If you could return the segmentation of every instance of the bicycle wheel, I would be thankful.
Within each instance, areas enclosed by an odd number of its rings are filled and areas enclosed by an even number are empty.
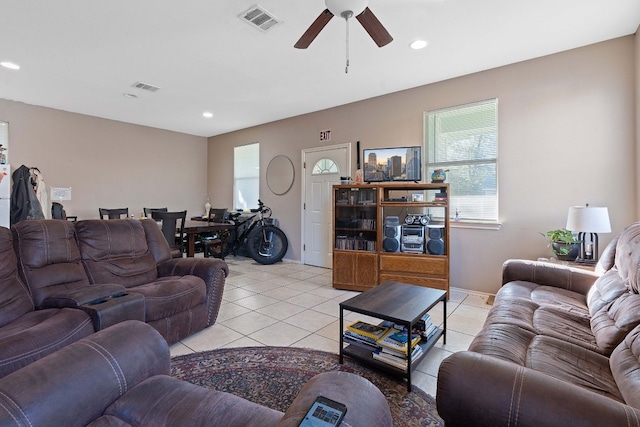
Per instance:
[[[282,230],[274,226],[268,225],[262,227],[258,226],[251,231],[247,238],[247,250],[250,256],[258,263],[266,265],[273,264],[280,261],[284,256],[288,247],[288,241],[286,236]]]

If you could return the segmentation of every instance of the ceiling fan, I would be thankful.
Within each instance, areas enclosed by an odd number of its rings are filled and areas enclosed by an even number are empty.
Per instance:
[[[343,18],[347,21],[347,29],[349,19],[355,16],[356,18],[378,46],[383,47],[391,42],[393,38],[368,7],[368,0],[325,0],[326,9],[320,14],[293,47],[300,49],[306,49],[314,40],[322,30],[334,16],[339,16]]]

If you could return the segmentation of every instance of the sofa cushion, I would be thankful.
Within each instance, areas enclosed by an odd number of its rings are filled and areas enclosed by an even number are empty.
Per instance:
[[[636,408],[640,408],[640,326],[636,326],[613,351],[610,357],[610,369],[622,396],[627,404]]]
[[[521,366],[533,369],[593,391],[613,398],[622,402],[622,397],[617,390],[616,383],[610,370],[608,357],[584,347],[559,338],[536,334],[513,325],[501,324],[487,324],[471,343],[469,350],[481,354],[495,357],[515,363]]]
[[[609,366],[609,358],[604,355],[591,351],[582,347],[553,337],[539,335],[533,339],[528,350],[526,366],[554,377],[619,401],[623,400]]]
[[[0,328],[0,377],[4,376],[82,338],[92,334],[94,330],[90,317],[82,310],[66,308],[62,309],[47,309],[28,312],[10,323]]]
[[[622,278],[616,268],[614,267],[599,277],[594,283],[587,296],[587,302],[590,315],[593,316],[599,311],[603,309],[607,309],[610,304],[623,294],[628,292],[627,281]]]
[[[82,259],[88,274],[91,283],[113,283],[128,287],[138,286],[154,281],[157,277],[157,270],[156,263],[148,247],[144,229],[140,221],[123,219],[121,220],[86,220],[77,222],[76,227]]]
[[[201,278],[194,276],[168,276],[154,281],[131,289],[132,292],[139,293],[145,296],[145,309],[147,322],[167,318],[173,315],[184,311],[188,311],[194,307],[206,304],[206,286],[204,282]]]
[[[557,337],[589,349],[599,351],[591,328],[589,315],[584,294],[564,289],[541,285],[525,281],[515,281],[505,284],[497,293],[494,304],[486,320],[484,325],[495,325],[500,324],[516,326],[532,333]]]
[[[640,283],[640,269],[637,268],[640,263],[640,221],[628,226],[618,237],[615,255],[615,266],[618,270],[621,278],[626,282],[630,290],[635,293],[639,293]]]
[[[514,281],[508,283],[501,287],[496,296],[494,305],[505,303],[525,304],[532,303],[537,307],[544,307],[548,309],[572,313],[579,317],[588,316],[585,295],[569,290],[550,286],[540,285],[532,282],[524,281]]]
[[[591,321],[591,328],[594,334],[599,348],[601,348],[605,354],[610,354],[613,350],[625,337],[630,331],[640,324],[640,295],[628,292],[623,294],[617,299],[606,309],[601,310],[595,314]]]
[[[1,327],[27,313],[34,309],[34,305],[27,289],[18,277],[16,256],[13,249],[12,236],[10,230],[0,226],[0,327]]]
[[[510,361],[521,366],[525,366],[528,348],[536,333],[511,324],[485,324],[480,333],[478,333],[469,346],[469,351],[491,356]]]
[[[61,291],[88,286],[89,281],[81,262],[79,249],[77,244],[74,223],[69,221],[53,220],[30,220],[17,223],[12,227],[14,247],[18,260],[20,277],[29,288],[36,306],[40,306],[44,299]]]

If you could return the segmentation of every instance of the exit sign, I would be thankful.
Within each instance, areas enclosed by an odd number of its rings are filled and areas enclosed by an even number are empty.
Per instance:
[[[324,130],[320,131],[320,141],[330,141],[331,139],[331,131],[329,128],[328,130]]]

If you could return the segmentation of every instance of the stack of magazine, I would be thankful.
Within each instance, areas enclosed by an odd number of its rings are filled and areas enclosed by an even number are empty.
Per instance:
[[[438,327],[432,323],[430,315],[427,312],[421,319],[422,324],[420,328],[424,331],[423,334],[423,339],[427,341],[433,337],[436,333],[438,331]]]
[[[373,358],[396,368],[406,371],[408,366],[407,358],[409,345],[408,332],[389,322],[384,322],[380,325],[374,325],[361,321],[357,321],[352,324],[347,326],[344,336],[345,341],[371,350]],[[422,338],[423,334],[413,333],[410,340],[411,356],[412,363],[423,353],[422,347],[416,345]],[[438,329],[434,325],[430,325],[435,329],[433,333]],[[431,323],[430,319],[426,319]]]

